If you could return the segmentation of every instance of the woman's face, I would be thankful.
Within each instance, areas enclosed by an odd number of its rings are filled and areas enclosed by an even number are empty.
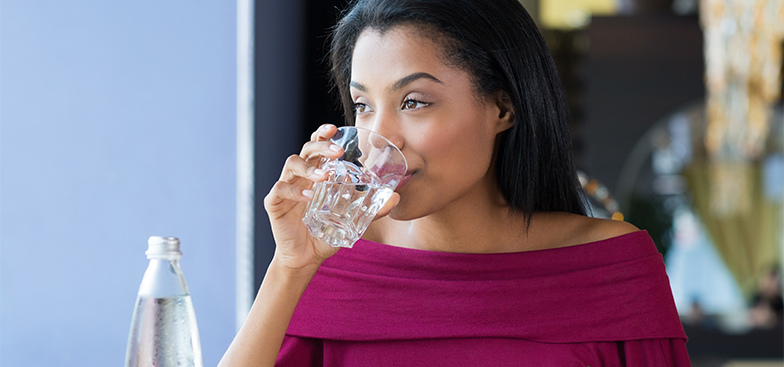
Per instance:
[[[494,97],[479,96],[475,93],[470,74],[445,62],[441,56],[441,47],[431,39],[410,26],[398,26],[381,33],[372,29],[365,29],[359,37],[353,54],[350,89],[356,112],[356,125],[379,132],[401,148],[408,162],[408,175],[396,190],[401,196],[400,204],[389,214],[393,219],[404,220],[414,219],[443,210],[466,210],[466,205],[454,205],[461,202],[470,204],[472,200],[497,200],[498,191],[491,165],[496,135],[511,125],[511,113],[506,114]]]

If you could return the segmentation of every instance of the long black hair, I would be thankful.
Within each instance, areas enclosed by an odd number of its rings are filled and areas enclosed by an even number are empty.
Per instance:
[[[514,212],[526,215],[529,219],[534,211],[562,211],[585,215],[584,200],[572,159],[566,104],[561,84],[551,55],[536,25],[522,5],[516,0],[353,0],[332,33],[331,43],[331,61],[333,82],[340,95],[347,123],[352,125],[355,118],[349,88],[353,50],[360,33],[368,28],[382,32],[399,25],[412,25],[425,27],[438,32],[432,39],[442,46],[445,61],[469,72],[474,77],[474,87],[481,96],[502,91],[508,95],[514,107],[514,126],[499,135],[496,162],[496,172],[500,190]]]

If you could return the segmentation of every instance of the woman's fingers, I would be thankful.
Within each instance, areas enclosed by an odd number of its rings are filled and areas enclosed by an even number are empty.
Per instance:
[[[310,164],[304,159],[298,155],[290,155],[286,161],[279,180],[284,182],[293,183],[297,182],[299,178],[303,178],[309,181],[316,182],[321,181],[326,178],[326,172],[316,166]]]
[[[315,158],[325,157],[328,158],[339,158],[343,153],[343,148],[329,141],[311,141],[304,144],[299,156],[308,161],[312,161]]]
[[[265,207],[268,211],[272,211],[277,206],[286,201],[292,201],[292,205],[296,205],[296,203],[310,200],[312,197],[312,191],[302,188],[297,185],[292,184],[282,181],[277,181],[264,200]]]
[[[273,187],[264,200],[265,208],[269,211],[286,211],[300,202],[310,200],[313,194],[311,190],[313,183],[325,180],[328,173],[316,166],[322,158],[337,158],[343,154],[342,148],[327,140],[335,134],[337,127],[328,124],[322,126],[310,136],[312,141],[306,143],[299,155],[292,155],[288,157],[285,163],[278,182]]]
[[[309,160],[319,155],[323,155],[330,158],[336,158],[342,155],[342,148],[330,142],[329,139],[334,136],[338,129],[335,125],[325,124],[312,133],[310,141],[303,146],[300,156],[308,160]]]
[[[337,126],[330,124],[325,124],[320,126],[317,130],[312,133],[310,141],[322,141],[327,140],[333,136],[337,130]]]
[[[306,202],[313,198],[313,184],[326,180],[328,173],[317,166],[323,157],[330,159],[340,157],[343,153],[340,147],[336,147],[329,140],[338,129],[333,125],[325,125],[312,134],[311,141],[306,143],[299,154],[292,155],[287,158],[279,179],[264,199],[264,206],[268,214],[276,246],[275,259],[292,269],[299,269],[309,266],[316,265],[337,251],[326,244],[313,238],[310,234],[302,219],[306,206]]]

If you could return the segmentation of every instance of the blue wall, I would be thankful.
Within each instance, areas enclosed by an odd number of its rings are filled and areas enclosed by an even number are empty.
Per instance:
[[[0,366],[122,366],[136,292],[147,263],[144,253],[148,235],[180,236],[183,252],[182,267],[192,292],[201,334],[205,366],[215,366],[234,335],[235,121],[236,1],[210,1],[2,0],[0,7]]]

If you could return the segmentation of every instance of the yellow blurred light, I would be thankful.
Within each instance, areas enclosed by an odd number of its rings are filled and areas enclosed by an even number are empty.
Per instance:
[[[617,0],[541,0],[540,5],[540,19],[543,27],[550,29],[561,29],[565,30],[581,28],[588,24],[592,15],[611,15],[616,13],[618,5]]]

